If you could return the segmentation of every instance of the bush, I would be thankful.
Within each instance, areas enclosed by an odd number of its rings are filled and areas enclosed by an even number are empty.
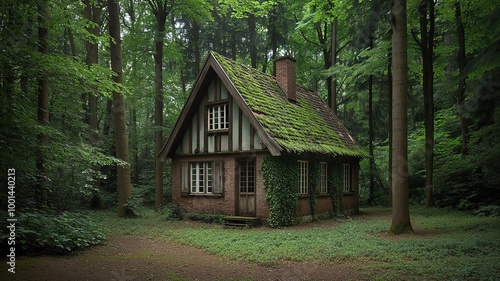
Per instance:
[[[20,215],[16,224],[15,235],[16,249],[17,253],[41,253],[64,254],[79,250],[95,245],[101,244],[106,238],[105,234],[89,216],[77,213],[65,212],[59,214],[48,212],[25,212]],[[7,240],[10,233],[2,233],[0,240],[2,245],[7,245]]]
[[[226,216],[221,214],[210,214],[190,213],[186,213],[188,214],[184,214],[183,218],[186,219],[194,221],[198,221],[206,223],[215,223],[222,224]]]
[[[168,221],[176,221],[181,219],[182,217],[179,207],[175,204],[169,203],[159,209],[159,213]]]
[[[489,205],[480,207],[475,211],[474,210],[474,215],[479,216],[500,216],[500,206],[496,205]]]

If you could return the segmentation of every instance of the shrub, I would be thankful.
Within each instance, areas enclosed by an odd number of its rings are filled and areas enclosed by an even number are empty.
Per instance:
[[[181,219],[182,217],[180,210],[178,205],[170,203],[169,203],[162,207],[158,210],[161,215],[168,221],[176,221]]]
[[[64,254],[89,247],[95,245],[101,244],[106,238],[105,234],[89,216],[77,213],[65,212],[58,214],[51,212],[25,212],[20,215],[16,224],[16,241],[16,250],[19,253],[41,253]],[[0,238],[2,246],[7,244],[8,233],[3,233]]]
[[[188,213],[183,215],[183,218],[186,219],[194,221],[198,221],[208,223],[215,223],[222,224],[226,216],[221,214],[208,214],[192,213]]]
[[[500,206],[496,205],[486,205],[488,206],[483,206],[479,207],[475,212],[474,210],[474,215],[479,216],[500,216]]]

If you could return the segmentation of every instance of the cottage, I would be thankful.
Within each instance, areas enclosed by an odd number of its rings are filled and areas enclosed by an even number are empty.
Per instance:
[[[211,51],[174,128],[158,157],[172,159],[172,202],[178,204],[182,212],[209,213],[266,218],[275,210],[281,213],[291,212],[297,218],[309,218],[315,215],[330,214],[340,210],[351,213],[357,213],[359,200],[358,186],[359,180],[359,160],[366,155],[336,116],[315,92],[296,85],[296,63],[292,57],[286,56],[275,61],[275,78]],[[262,169],[270,160],[292,159],[291,170],[283,170],[277,183],[288,182],[285,191],[292,195],[291,207],[276,206],[276,200],[271,200],[270,192],[275,186]]]

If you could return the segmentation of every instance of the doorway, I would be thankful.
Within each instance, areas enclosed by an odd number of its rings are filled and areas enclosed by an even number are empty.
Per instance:
[[[255,216],[256,212],[255,213],[256,208],[255,199],[256,184],[255,159],[253,158],[251,159],[246,159],[238,161],[238,167],[237,171],[238,179],[238,186],[237,184],[238,192],[237,200],[238,206],[238,216]]]

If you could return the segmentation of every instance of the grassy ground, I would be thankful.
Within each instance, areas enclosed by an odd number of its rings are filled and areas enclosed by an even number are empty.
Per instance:
[[[170,222],[163,219],[161,215],[148,211],[142,212],[141,218],[131,219],[118,219],[114,213],[102,212],[97,214],[99,220],[114,234],[128,234],[166,241],[174,241],[202,248],[211,253],[230,258],[267,265],[272,265],[281,261],[341,261],[350,263],[353,267],[366,272],[368,279],[376,280],[500,280],[500,217],[474,217],[462,212],[433,209],[411,209],[411,216],[415,235],[389,236],[386,233],[390,225],[389,209],[362,209],[362,215],[343,220],[322,222],[282,229],[260,228],[240,230],[236,229],[225,229],[218,225],[184,222]]]

